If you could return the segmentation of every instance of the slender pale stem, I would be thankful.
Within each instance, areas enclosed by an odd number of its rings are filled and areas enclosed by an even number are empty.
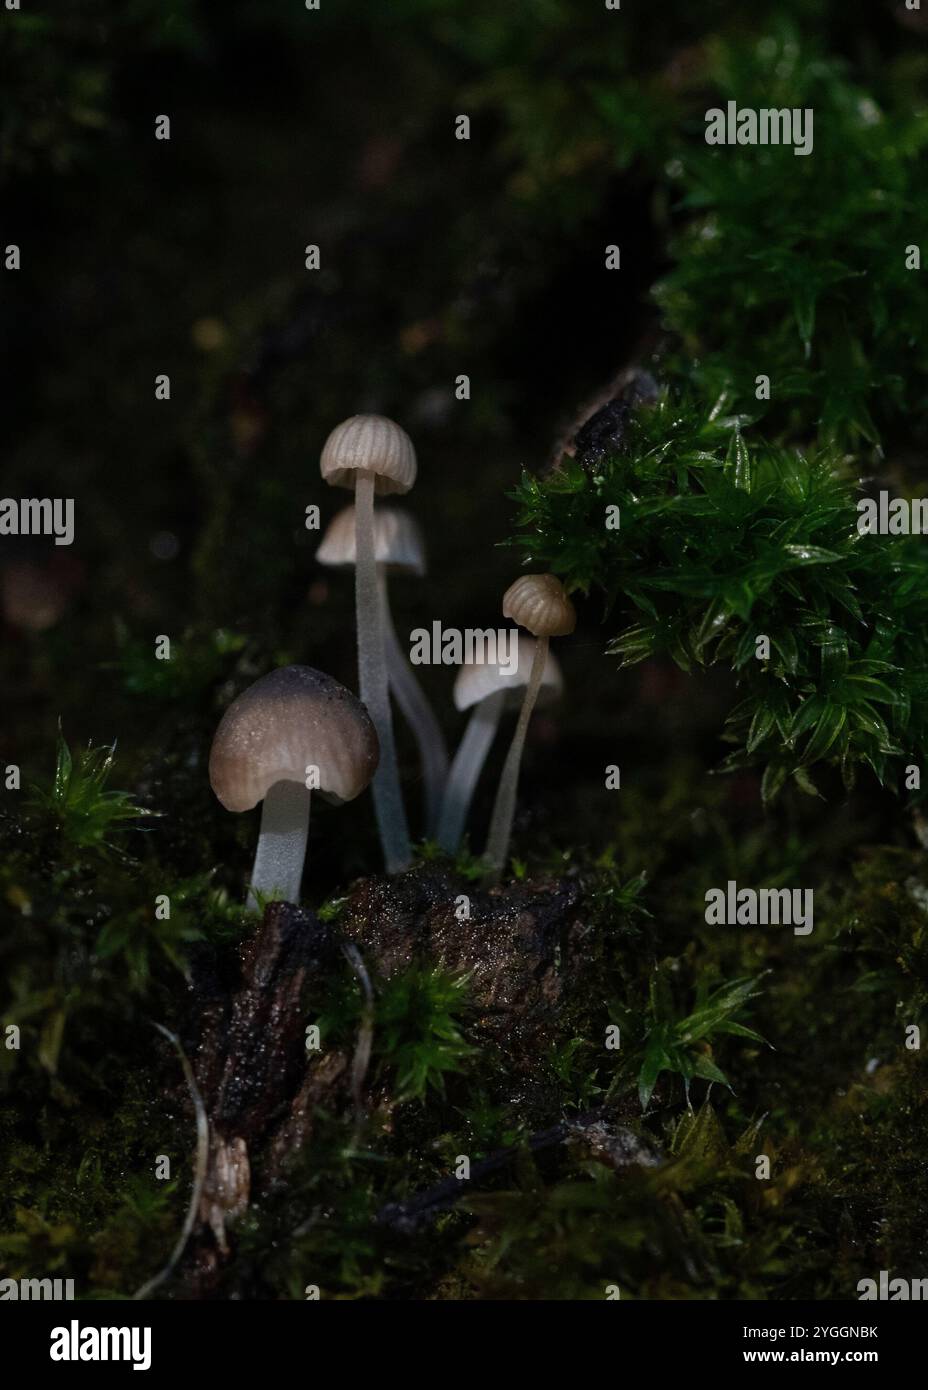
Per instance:
[[[390,610],[386,574],[382,565],[377,568],[389,686],[417,743],[424,776],[426,811],[426,832],[430,837],[435,834],[448,767],[448,752],[441,729],[429,703],[398,640]]]
[[[359,471],[355,497],[356,553],[356,620],[358,644],[359,692],[377,731],[380,747],[380,760],[372,785],[375,811],[387,872],[395,873],[407,867],[411,859],[408,829],[401,791],[389,696],[381,606],[379,599],[374,528],[374,475]]]
[[[438,824],[437,843],[449,853],[455,853],[459,846],[477,782],[496,733],[507,696],[506,690],[498,690],[475,706],[452,763],[446,786]]]
[[[278,897],[289,903],[298,903],[307,844],[310,810],[310,791],[304,784],[293,781],[278,781],[268,790],[263,803],[259,838],[246,906],[251,911],[259,911],[258,894]]]
[[[485,854],[488,882],[495,883],[499,881],[507,859],[516,799],[521,759],[529,722],[539,691],[547,658],[549,642],[548,637],[538,637],[536,644],[530,676],[513,739],[503,768],[491,819]]]

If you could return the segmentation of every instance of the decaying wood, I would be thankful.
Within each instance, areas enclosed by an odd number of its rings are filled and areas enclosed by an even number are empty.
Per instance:
[[[526,1118],[549,1109],[551,1097],[539,1094],[537,1056],[553,1039],[569,982],[576,987],[588,967],[578,883],[570,879],[483,891],[444,869],[424,865],[403,875],[359,881],[350,895],[336,931],[310,913],[287,904],[272,904],[240,952],[239,972],[232,980],[211,975],[208,960],[194,972],[193,1068],[209,1119],[209,1161],[186,1263],[188,1287],[202,1297],[216,1285],[234,1244],[234,1223],[260,1194],[285,1176],[289,1159],[311,1142],[316,1107],[345,1118],[347,1144],[358,1123],[372,1041],[371,986],[420,961],[467,973],[475,1028],[483,1039],[505,1048],[508,1066]],[[346,956],[368,999],[360,1036],[350,1049],[306,1052],[305,1022],[324,1005],[327,984]],[[455,910],[463,894],[470,902],[470,915],[462,920]],[[571,1133],[569,1124],[550,1131],[559,1144]]]
[[[607,383],[586,400],[566,427],[559,433],[552,451],[550,466],[556,469],[564,457],[574,457],[581,454],[603,455],[610,449],[620,449],[628,417],[633,409],[652,402],[657,398],[658,386],[651,374],[638,366],[629,366],[622,369]]]
[[[189,1260],[195,1285],[204,1292],[230,1252],[228,1229],[247,1209],[252,1194],[254,1155],[288,1116],[301,1087],[306,1067],[304,990],[310,977],[321,979],[335,952],[331,931],[314,916],[286,904],[270,904],[253,936],[242,946],[239,977],[232,993],[226,993],[213,979],[204,985],[202,1027],[194,1061],[195,1075],[207,1109],[210,1138],[209,1161],[199,1205],[200,1230],[192,1244]]]

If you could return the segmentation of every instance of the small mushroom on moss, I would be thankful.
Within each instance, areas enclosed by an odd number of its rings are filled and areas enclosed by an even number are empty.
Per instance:
[[[373,786],[375,810],[387,871],[393,874],[408,866],[411,856],[408,828],[401,791],[389,696],[382,608],[379,598],[375,548],[374,495],[407,492],[416,480],[416,455],[410,438],[400,426],[384,416],[356,414],[335,427],[325,442],[320,459],[321,476],[331,485],[355,490],[356,614],[360,697],[370,714],[379,736],[381,760]]]
[[[437,836],[437,843],[449,853],[457,852],[478,780],[504,710],[519,706],[521,693],[528,683],[537,644],[533,638],[521,633],[518,637],[518,663],[514,671],[495,663],[468,663],[462,666],[455,683],[454,702],[459,711],[472,709],[471,716],[452,763],[445,790]],[[543,670],[538,702],[556,699],[562,688],[561,672],[554,655],[549,652]]]
[[[398,640],[389,602],[388,577],[390,573],[404,573],[422,577],[426,572],[425,549],[420,529],[412,516],[398,508],[377,506],[374,518],[378,590],[382,611],[382,624],[389,686],[417,743],[423,770],[426,800],[426,834],[435,834],[448,766],[448,754],[441,728]],[[356,559],[355,530],[355,507],[349,506],[338,513],[328,527],[316,554],[317,561],[330,567],[354,566]]]
[[[576,612],[561,582],[553,574],[523,575],[513,583],[503,597],[502,614],[530,631],[537,639],[530,675],[517,725],[502,773],[493,809],[485,853],[488,881],[498,882],[507,858],[513,820],[521,759],[529,722],[541,685],[551,637],[567,635],[575,630]]]
[[[316,789],[326,800],[338,804],[355,799],[371,781],[378,764],[379,751],[376,730],[362,703],[339,683],[313,668],[295,665],[276,669],[250,686],[226,709],[214,736],[209,759],[210,784],[221,804],[231,812],[245,812],[263,800],[260,832],[247,903],[250,910],[258,910],[260,898],[276,894],[292,904],[298,901],[307,842],[311,791]]]

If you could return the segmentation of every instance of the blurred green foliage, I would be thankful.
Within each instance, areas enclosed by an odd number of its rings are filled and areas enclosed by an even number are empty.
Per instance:
[[[921,327],[928,317],[928,282],[912,260],[912,246],[919,252],[928,218],[928,194],[923,173],[928,143],[924,86],[906,81],[878,96],[850,76],[846,62],[827,57],[790,27],[774,27],[774,33],[742,43],[712,42],[706,74],[719,105],[733,99],[739,107],[802,108],[814,119],[814,148],[807,156],[797,156],[791,146],[715,147],[694,141],[675,152],[670,190],[681,214],[669,244],[673,266],[654,291],[669,326],[683,338],[677,362],[710,392],[731,386],[742,409],[755,400],[755,376],[765,374],[772,384],[767,426],[803,438],[816,431],[820,440],[848,448],[879,443],[889,426],[923,439],[928,418],[928,362]]]
[[[4,119],[0,141],[0,173],[7,179],[14,174],[44,172],[60,175],[71,173],[92,161],[96,145],[114,122],[112,80],[120,65],[146,54],[172,49],[195,54],[204,40],[197,0],[128,0],[116,6],[108,0],[82,0],[81,6],[21,7],[3,14]]]

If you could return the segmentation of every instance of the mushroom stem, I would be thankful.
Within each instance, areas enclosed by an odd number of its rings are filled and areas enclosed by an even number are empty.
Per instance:
[[[429,703],[398,640],[389,604],[386,574],[382,565],[377,568],[389,686],[393,692],[407,724],[416,739],[424,776],[426,811],[426,834],[435,835],[449,763],[447,748],[441,729]]]
[[[259,837],[246,906],[249,911],[259,911],[258,895],[268,896],[275,895],[290,903],[298,903],[307,843],[310,809],[310,791],[304,784],[287,779],[273,784],[264,797]]]
[[[356,619],[358,643],[359,694],[376,728],[380,746],[380,762],[372,784],[375,811],[387,872],[395,873],[407,867],[411,859],[408,829],[400,785],[389,695],[381,604],[379,600],[374,527],[374,502],[375,478],[372,472],[360,471],[357,478],[355,503],[356,547]]]
[[[484,858],[487,863],[487,882],[498,883],[507,859],[516,799],[521,759],[529,722],[540,688],[549,646],[549,638],[541,636],[537,638],[530,676],[514,735],[502,772],[492,814]]]
[[[506,690],[499,690],[490,695],[475,706],[452,763],[441,808],[436,839],[440,847],[450,853],[455,853],[459,847],[474,791],[490,747],[495,736],[507,697]]]

